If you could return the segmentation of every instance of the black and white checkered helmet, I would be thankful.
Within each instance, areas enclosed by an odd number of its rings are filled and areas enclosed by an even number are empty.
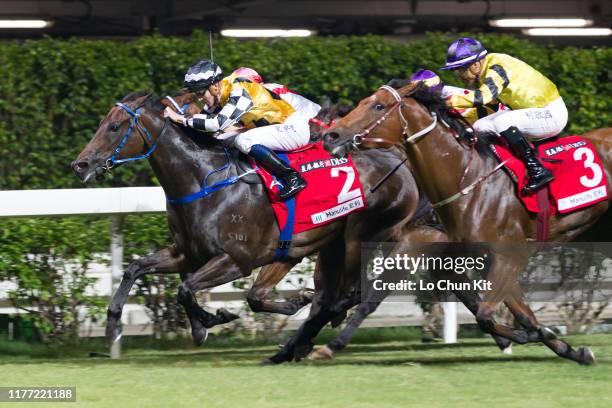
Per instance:
[[[223,73],[220,67],[210,60],[200,60],[189,68],[184,79],[184,86],[191,91],[201,91],[206,89],[211,85],[221,80]]]

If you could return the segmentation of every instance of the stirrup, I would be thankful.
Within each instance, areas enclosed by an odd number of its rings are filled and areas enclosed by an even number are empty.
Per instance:
[[[530,186],[531,178],[528,181],[527,185],[522,189],[522,193],[524,196],[533,194],[534,193],[548,184],[553,180],[554,180],[554,175],[548,171],[548,175],[540,180],[535,184]]]
[[[298,174],[298,176],[292,184],[288,184],[284,185],[282,189],[278,193],[279,198],[284,201],[294,196],[299,192],[305,188],[307,184],[303,177]]]

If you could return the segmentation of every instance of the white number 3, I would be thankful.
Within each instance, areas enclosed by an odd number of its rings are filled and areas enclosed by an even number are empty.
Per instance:
[[[597,164],[593,162],[594,158],[594,155],[591,149],[584,147],[575,150],[573,156],[574,160],[578,161],[582,161],[582,157],[585,156],[584,163],[585,168],[590,169],[593,173],[593,177],[589,178],[585,175],[580,177],[580,183],[586,187],[595,187],[601,182],[603,174],[601,167]]]
[[[343,172],[347,174],[347,178],[337,198],[339,204],[340,204],[360,196],[360,189],[349,190],[353,184],[355,177],[354,169],[351,167],[332,167],[331,170],[331,177],[335,178],[339,176],[339,172]]]

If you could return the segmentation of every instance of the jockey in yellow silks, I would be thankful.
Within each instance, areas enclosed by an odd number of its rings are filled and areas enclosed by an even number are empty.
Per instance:
[[[505,54],[489,53],[480,42],[471,38],[461,38],[452,43],[448,50],[447,61],[442,70],[454,70],[463,82],[470,85],[476,85],[477,89],[465,94],[454,95],[448,98],[447,102],[450,107],[460,109],[486,106],[497,99],[512,110],[499,111],[476,121],[473,126],[477,133],[492,133],[503,137],[514,154],[525,163],[529,179],[522,193],[529,194],[537,190],[552,180],[554,176],[541,165],[525,136],[535,140],[554,136],[561,132],[567,124],[568,112],[555,84],[531,66],[520,60]]]
[[[193,92],[206,104],[205,113],[188,116],[181,115],[169,108],[164,113],[173,121],[198,130],[212,133],[217,138],[222,139],[228,136],[221,132],[229,130],[237,124],[247,129],[236,137],[234,144],[242,152],[249,155],[260,165],[282,182],[283,186],[279,191],[279,197],[283,200],[290,198],[306,187],[306,182],[300,174],[282,160],[274,151],[291,151],[302,147],[309,143],[310,135],[308,120],[284,100],[258,83],[233,75],[224,78],[221,68],[210,60],[202,60],[189,68],[185,76],[184,85],[189,91]]]
[[[456,95],[467,95],[474,92],[472,90],[451,86],[444,84],[439,76],[432,71],[422,69],[417,71],[410,76],[411,83],[421,83],[433,91],[440,93],[442,97],[446,100]],[[474,125],[476,121],[501,110],[501,111],[509,109],[497,100],[485,105],[476,107],[464,108],[452,108],[451,113],[464,118],[470,125]]]

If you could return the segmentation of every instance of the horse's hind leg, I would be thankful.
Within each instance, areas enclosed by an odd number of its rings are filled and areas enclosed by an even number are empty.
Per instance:
[[[250,273],[250,269],[248,270],[240,266],[227,254],[223,254],[213,258],[184,281],[179,288],[177,299],[181,305],[185,308],[193,328],[202,325],[207,329],[216,325],[226,323],[240,317],[231,313],[225,309],[218,309],[215,315],[207,312],[198,305],[194,295],[198,291],[218,286],[246,276]]]
[[[475,317],[478,310],[479,305],[482,301],[480,295],[475,291],[463,291],[457,290],[453,292],[457,297],[466,307]],[[492,334],[491,335],[493,339],[501,351],[505,354],[511,354],[511,348],[512,342],[510,339]],[[459,280],[468,279],[463,275],[453,273],[453,278]]]
[[[130,290],[137,279],[147,273],[157,273],[161,274],[174,273],[185,273],[190,271],[190,267],[183,255],[177,252],[175,246],[169,246],[148,256],[140,258],[132,262],[124,272],[120,285],[112,297],[107,312],[106,338],[111,343],[117,340],[121,335],[120,321],[123,308],[128,298]]]
[[[466,307],[474,316],[476,316],[479,306],[482,301],[482,299],[477,291],[473,290],[454,290],[452,291],[455,295]],[[454,283],[469,282],[468,278],[463,274],[458,274],[453,272],[449,273],[441,273],[438,271],[431,271],[435,279],[447,279],[454,282]],[[491,334],[493,339],[501,351],[505,354],[511,354],[511,350],[512,341],[507,338]]]
[[[281,280],[297,263],[297,261],[289,262],[277,262],[264,266],[259,273],[247,296],[247,301],[251,309],[255,312],[264,312],[277,313],[287,315],[292,315],[311,302],[312,297],[305,294],[301,294],[287,301],[279,302],[265,298],[270,292]]]
[[[325,325],[340,312],[331,309],[339,298],[337,287],[339,276],[343,272],[344,264],[344,256],[337,249],[342,239],[337,239],[320,250],[318,261],[320,270],[317,281],[317,290],[313,300],[310,314],[297,331],[283,346],[275,355],[262,361],[262,364],[278,364],[295,359],[299,359],[303,355],[307,355],[312,347],[312,340]]]
[[[566,342],[557,338],[554,332],[546,327],[540,325],[530,307],[522,301],[522,293],[519,288],[505,303],[521,325],[530,331],[530,341],[539,341],[543,343],[552,350],[559,356],[575,361],[583,365],[589,365],[594,363],[595,359],[591,350],[587,347],[581,347],[576,351]]]
[[[525,262],[518,262],[509,255],[505,255],[497,254],[494,259],[487,277],[491,284],[492,289],[486,292],[483,301],[478,305],[478,309],[476,313],[476,320],[481,330],[490,334],[506,338],[518,344],[524,344],[530,341],[530,333],[524,330],[512,328],[495,322],[493,316],[500,302],[508,300],[512,295],[512,290],[517,284],[518,272],[523,270]]]

